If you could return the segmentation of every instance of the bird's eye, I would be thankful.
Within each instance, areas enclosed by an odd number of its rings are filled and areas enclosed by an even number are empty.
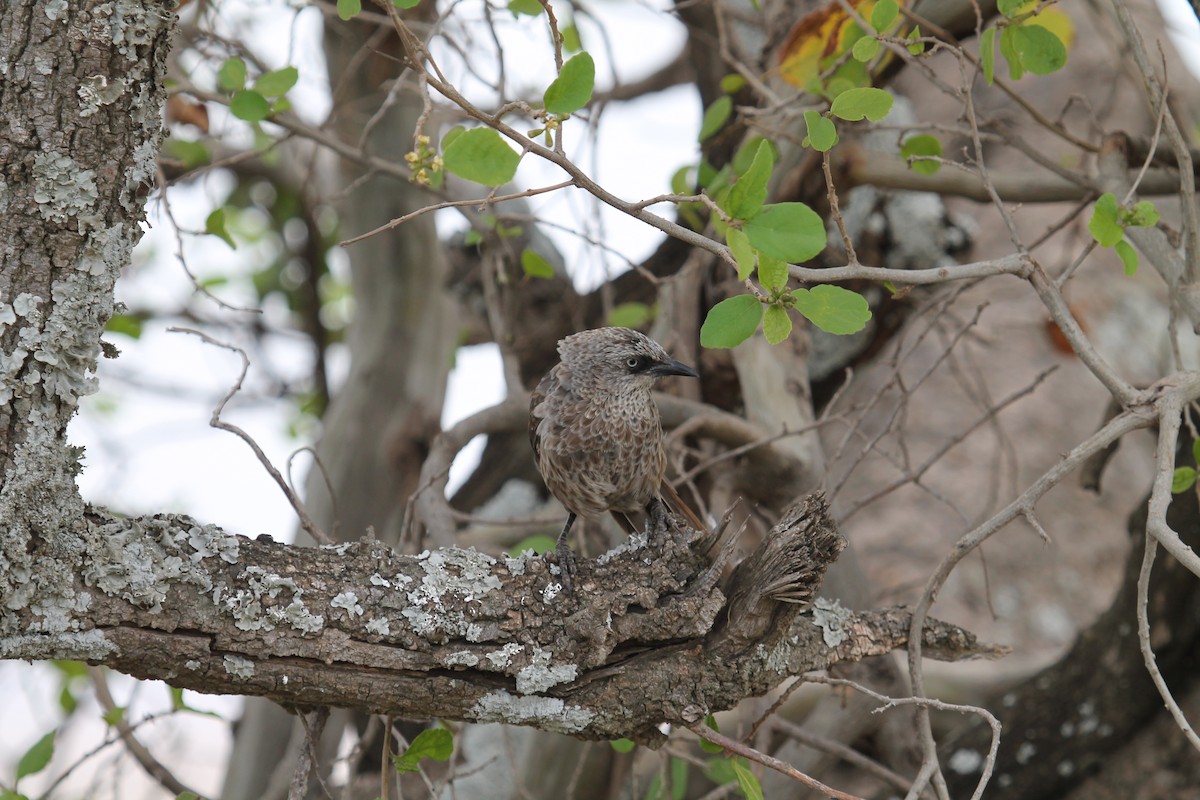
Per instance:
[[[626,362],[627,367],[633,370],[638,369],[641,365],[641,359],[637,357],[629,357]]]

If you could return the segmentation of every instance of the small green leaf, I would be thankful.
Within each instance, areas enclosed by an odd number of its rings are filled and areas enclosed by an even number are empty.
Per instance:
[[[859,62],[868,62],[878,54],[880,47],[879,41],[873,38],[864,37],[855,42],[852,49],[852,56]]]
[[[211,159],[210,151],[206,145],[200,142],[171,138],[165,144],[165,148],[168,155],[180,161],[187,171],[209,163]]]
[[[392,0],[394,6],[399,9],[406,10],[416,7],[419,4],[420,0]]]
[[[184,791],[176,796],[175,800],[200,800],[200,796],[193,792],[189,791]]]
[[[361,0],[337,0],[337,12],[340,19],[346,21],[355,17],[362,11]]]
[[[524,273],[528,276],[534,278],[553,278],[555,274],[553,266],[544,258],[533,250],[526,248],[521,252],[521,262]]]
[[[1193,460],[1200,464],[1200,438],[1194,441],[1192,449]]]
[[[1124,274],[1131,277],[1136,274],[1138,266],[1138,254],[1126,240],[1122,239],[1113,246],[1116,253],[1120,258],[1123,264]]]
[[[994,81],[995,55],[995,45],[997,29],[993,26],[987,28],[983,31],[980,46],[980,63],[986,83],[991,86]]]
[[[527,550],[531,550],[540,555],[548,551],[555,549],[556,543],[555,537],[543,534],[537,534],[526,538],[514,545],[507,551],[510,556],[516,557]]]
[[[1181,467],[1174,470],[1172,478],[1172,493],[1177,494],[1184,492],[1191,488],[1195,485],[1197,478],[1197,471],[1190,467]]]
[[[857,121],[866,118],[872,121],[878,121],[887,116],[893,104],[893,97],[887,91],[872,87],[848,89],[837,96],[831,106],[831,114],[847,121]]]
[[[270,105],[264,96],[254,90],[240,90],[233,95],[229,106],[232,114],[236,117],[248,122],[256,122],[264,120],[270,113]]]
[[[110,727],[115,726],[124,720],[126,709],[125,707],[115,706],[103,712],[102,717],[103,721]]]
[[[1000,36],[1000,51],[1009,65],[1009,75],[1012,80],[1018,80],[1023,76],[1025,71],[1021,64],[1020,56],[1015,47],[1015,36],[1016,26],[1009,26],[1002,28]]]
[[[540,15],[544,9],[539,0],[510,0],[508,6],[508,10],[513,13],[514,17],[521,15],[536,16]]]
[[[733,767],[739,788],[746,800],[764,800],[761,784],[757,778],[749,769],[743,759],[739,757],[733,760]]]
[[[565,62],[558,76],[545,91],[543,101],[546,111],[552,114],[564,115],[573,113],[587,105],[593,92],[595,69],[593,58],[587,52],[581,52]]]
[[[805,110],[804,115],[804,120],[807,130],[807,135],[802,144],[820,152],[826,152],[839,141],[835,125],[831,119],[814,110]]]
[[[819,328],[829,333],[842,335],[855,333],[863,329],[872,316],[867,302],[863,296],[837,286],[824,284],[815,286],[811,290],[797,289],[793,291],[796,309]]]
[[[915,156],[933,156],[940,157],[943,151],[939,140],[931,135],[923,134],[910,137],[904,141],[901,147],[901,154],[906,160]],[[940,161],[916,160],[909,163],[910,169],[915,173],[925,175],[935,174],[941,167]]]
[[[1015,27],[1013,46],[1019,57],[1023,68],[1036,75],[1047,75],[1062,69],[1067,61],[1067,50],[1061,39],[1055,33],[1040,25],[1030,24]]]
[[[758,272],[760,283],[769,291],[781,290],[786,286],[789,275],[787,262],[759,252],[758,265]]]
[[[572,53],[578,52],[583,49],[580,36],[579,31],[576,25],[573,23],[562,28],[560,32],[562,36],[562,45],[565,50]]]
[[[723,76],[719,84],[721,91],[727,94],[734,94],[746,85],[746,80],[742,75],[735,73],[731,73]]]
[[[997,9],[1004,17],[1011,19],[1019,13],[1022,7],[1028,4],[1028,0],[998,0]]]
[[[718,131],[730,117],[732,110],[732,99],[727,95],[723,95],[716,100],[705,110],[698,139],[703,142]]]
[[[700,335],[701,345],[707,348],[734,348],[753,335],[762,319],[763,311],[762,305],[754,295],[744,294],[732,297],[722,301],[710,309],[701,328]]]
[[[454,140],[466,132],[466,128],[461,125],[456,125],[444,134],[441,141],[441,147],[444,152],[451,144]]]
[[[78,706],[78,701],[71,689],[70,684],[64,684],[61,689],[59,696],[59,704],[64,714],[68,716],[74,712]]]
[[[247,68],[243,59],[236,57],[232,57],[225,60],[220,67],[217,74],[217,82],[219,87],[228,92],[234,92],[244,88],[247,75]]]
[[[620,738],[622,739],[611,740],[609,743],[613,750],[620,754],[628,753],[636,748],[636,743],[626,738]]]
[[[611,310],[607,318],[607,325],[616,327],[639,328],[654,317],[654,309],[645,303],[635,302],[627,302],[618,305]]]
[[[871,16],[871,24],[874,29],[879,32],[884,32],[892,26],[898,16],[899,10],[898,3],[894,0],[879,0],[872,11]]]
[[[220,207],[213,210],[206,219],[205,226],[205,232],[217,236],[227,243],[232,249],[236,249],[236,245],[226,226],[225,211]]]
[[[494,129],[486,127],[476,127],[455,136],[442,146],[445,169],[467,180],[489,186],[499,186],[512,180],[520,161],[520,155],[507,145]]]
[[[686,760],[676,757],[672,757],[670,761],[671,779],[671,795],[670,800],[684,800],[687,795],[687,788],[690,769],[690,765]]]
[[[913,41],[906,47],[910,54],[915,55],[921,55],[926,50],[926,43],[922,41]],[[916,26],[913,30],[906,38],[910,40],[918,40],[921,36],[920,27]]]
[[[759,145],[750,166],[731,188],[724,209],[729,216],[736,219],[749,219],[761,209],[767,197],[768,185],[774,164],[774,152],[769,142],[763,141]]]
[[[755,268],[755,258],[754,251],[745,233],[740,229],[728,227],[725,235],[727,244],[737,264],[738,280],[747,280],[753,273]]]
[[[736,782],[736,777],[732,764],[732,759],[717,757],[708,760],[705,770],[706,777],[713,783],[720,786]],[[720,747],[701,739],[701,747],[715,747],[718,754],[723,751]]]
[[[16,767],[15,780],[17,781],[26,776],[38,773],[47,766],[53,756],[56,731],[51,731],[42,737],[22,755]]]
[[[474,246],[479,244],[483,241],[483,236],[481,232],[472,228],[464,234],[463,242],[465,246]]]
[[[404,753],[392,757],[394,767],[398,773],[413,772],[419,770],[419,763],[422,758],[428,758],[438,761],[447,761],[453,753],[453,735],[448,729],[438,727],[422,731],[411,743]]]
[[[763,321],[763,327],[764,335],[769,344],[777,344],[787,339],[792,329],[792,322],[785,307],[778,305],[770,305],[765,310]]]
[[[722,753],[724,750],[721,746],[702,738],[699,743],[701,751],[712,754]],[[715,715],[709,713],[705,719],[705,725],[712,730],[719,733],[720,731]],[[726,780],[713,780],[719,785],[733,781],[734,779],[731,772]],[[728,764],[727,759],[717,759],[713,761],[723,764]]]
[[[815,257],[826,247],[826,233],[823,221],[813,210],[803,203],[791,202],[763,206],[757,215],[746,221],[743,229],[755,249],[770,256],[792,263],[799,263]]]
[[[265,73],[255,80],[253,89],[266,97],[279,97],[287,93],[296,83],[298,79],[298,71],[295,67],[289,66],[281,69]]]
[[[1128,211],[1126,220],[1127,224],[1137,227],[1152,227],[1159,221],[1160,215],[1153,203],[1151,201],[1143,200],[1138,202]]]
[[[1118,220],[1119,207],[1115,195],[1110,192],[1104,194],[1097,200],[1091,217],[1088,224],[1088,229],[1099,244],[1106,247],[1113,246],[1124,238],[1124,231]]]
[[[760,146],[764,143],[770,148],[772,163],[778,162],[779,153],[777,145],[771,140],[761,136],[752,136],[739,147],[730,163],[735,175],[743,175],[748,171],[759,151]]]
[[[144,319],[139,315],[123,313],[117,313],[112,315],[104,327],[107,332],[121,334],[136,340],[141,338]]]

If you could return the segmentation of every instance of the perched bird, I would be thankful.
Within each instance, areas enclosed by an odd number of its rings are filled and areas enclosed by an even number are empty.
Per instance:
[[[659,413],[650,391],[659,378],[674,375],[698,377],[696,370],[671,358],[660,345],[639,332],[624,327],[607,327],[575,333],[558,342],[560,362],[545,375],[531,395],[529,430],[537,466],[549,489],[569,513],[556,545],[556,552],[568,590],[575,564],[566,538],[578,515],[589,519],[609,511],[628,532],[636,530],[625,514],[645,510],[653,517],[663,513],[660,494],[663,490],[666,459]],[[668,483],[664,485],[676,502],[678,497]]]

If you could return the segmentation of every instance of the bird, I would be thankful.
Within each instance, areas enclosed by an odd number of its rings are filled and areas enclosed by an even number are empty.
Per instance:
[[[551,493],[560,501],[569,514],[554,547],[567,591],[576,565],[566,538],[577,517],[595,518],[609,511],[629,534],[636,530],[626,514],[646,510],[652,520],[663,518],[663,487],[677,506],[681,504],[673,488],[665,481],[666,455],[659,413],[651,392],[658,379],[669,376],[700,377],[693,368],[670,357],[662,346],[640,332],[624,327],[604,327],[571,334],[557,344],[560,360],[540,381],[530,398],[529,433],[537,467]],[[703,528],[695,514],[680,508],[699,528]]]

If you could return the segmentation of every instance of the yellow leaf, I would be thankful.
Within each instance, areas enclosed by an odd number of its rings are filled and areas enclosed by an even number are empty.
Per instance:
[[[1027,24],[1035,24],[1045,28],[1055,34],[1063,43],[1068,50],[1071,48],[1075,32],[1075,26],[1069,15],[1057,8],[1047,8],[1037,15],[1030,18]]]
[[[779,52],[778,71],[781,78],[800,89],[819,91],[818,79],[821,73],[843,55],[850,51],[856,41],[864,35],[870,35],[870,31],[862,31],[836,0],[832,0],[827,5],[809,13],[795,23]],[[850,0],[858,15],[869,22],[877,0]],[[906,0],[898,0],[901,6],[909,5]]]

